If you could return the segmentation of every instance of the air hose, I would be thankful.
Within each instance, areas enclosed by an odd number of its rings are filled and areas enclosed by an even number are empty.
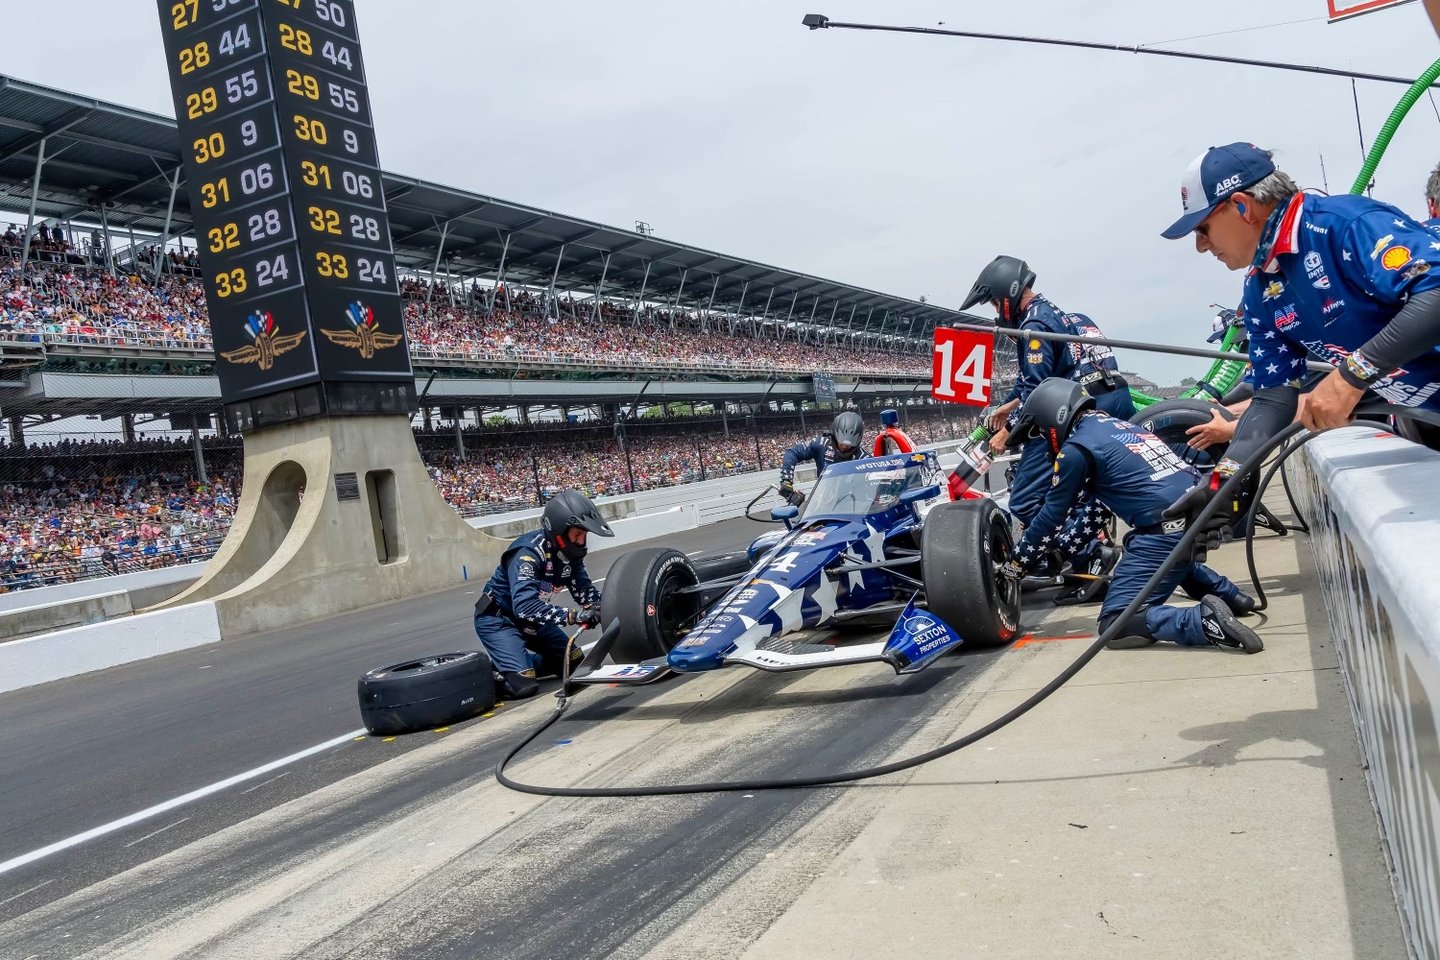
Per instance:
[[[1238,345],[1244,339],[1239,327],[1229,326],[1219,346],[1222,351],[1236,351],[1237,358],[1233,360],[1215,360],[1207,373],[1198,383],[1179,394],[1179,398],[1192,398],[1204,393],[1214,396],[1227,394],[1242,381],[1248,362],[1248,355],[1239,352]],[[1129,392],[1138,411],[1163,400],[1132,388]]]
[[[528,784],[510,778],[505,772],[508,765],[530,744],[565,714],[570,699],[567,664],[554,711],[506,752],[494,768],[497,782],[512,790],[535,795],[577,797],[640,797],[821,787],[859,781],[911,769],[949,755],[982,740],[1027,713],[1071,679],[1116,637],[1122,635],[1128,624],[1173,567],[1184,558],[1188,558],[1207,521],[1231,498],[1272,453],[1305,428],[1297,422],[1267,440],[1218,490],[1163,563],[1156,570],[1127,607],[1095,641],[1051,681],[1009,711],[980,728],[936,748],[901,760],[856,770],[805,777],[768,778],[697,783],[602,787],[565,787]],[[1357,414],[1380,414],[1409,413],[1411,409],[1382,406],[1357,408]],[[1300,448],[1298,443],[1283,453],[1282,458]]]

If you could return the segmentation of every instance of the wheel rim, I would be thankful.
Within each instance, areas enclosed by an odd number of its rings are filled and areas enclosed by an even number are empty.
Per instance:
[[[1000,575],[1000,567],[1012,557],[1013,543],[1006,525],[997,517],[991,526],[990,547],[990,554],[994,562],[995,574],[994,579],[998,602],[1002,605],[1018,609],[1020,601],[1020,581]]]
[[[677,592],[683,588],[699,582],[676,571],[665,576],[657,586],[655,625],[658,638],[662,646],[667,652],[677,644],[696,622],[700,613],[698,595]]]

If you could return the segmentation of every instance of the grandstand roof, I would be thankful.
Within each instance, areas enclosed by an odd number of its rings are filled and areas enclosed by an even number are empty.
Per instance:
[[[762,316],[768,303],[770,318],[830,325],[893,335],[928,337],[933,327],[962,319],[960,312],[805,274],[405,176],[384,173],[384,187],[398,262],[413,270],[431,270],[444,237],[444,254],[453,275],[495,279],[503,252],[507,281],[548,287],[554,275],[557,290],[592,295],[603,274],[605,296],[639,296],[658,304],[675,300],[688,309],[705,309],[713,297],[713,310]],[[180,169],[175,121],[170,118],[0,76],[0,205],[28,211],[38,149],[46,141],[36,218],[65,220],[83,216],[96,217],[103,203],[112,231],[130,228],[158,234],[164,230],[172,180]],[[188,197],[183,189],[175,193],[172,233],[191,231]]]

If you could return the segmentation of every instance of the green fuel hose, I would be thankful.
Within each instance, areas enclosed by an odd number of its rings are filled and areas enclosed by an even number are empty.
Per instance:
[[[1362,193],[1369,185],[1380,160],[1403,119],[1414,104],[1440,76],[1440,59],[1437,59],[1407,90],[1390,114],[1373,142],[1362,167],[1349,192],[1354,195]]]

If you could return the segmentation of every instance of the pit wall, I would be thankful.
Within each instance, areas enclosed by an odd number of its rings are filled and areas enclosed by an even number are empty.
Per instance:
[[[1352,427],[1319,436],[1288,462],[1297,503],[1311,531],[1310,541],[1360,743],[1367,762],[1367,776],[1390,862],[1395,889],[1413,957],[1440,957],[1440,495],[1440,454],[1372,429]]]

